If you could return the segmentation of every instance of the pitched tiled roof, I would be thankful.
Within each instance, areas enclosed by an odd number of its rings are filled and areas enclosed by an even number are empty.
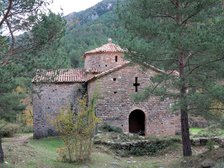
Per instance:
[[[34,83],[71,83],[75,82],[79,83],[89,81],[100,78],[103,76],[107,75],[124,67],[125,67],[131,63],[128,61],[126,61],[126,62],[122,64],[110,69],[105,71],[98,74],[90,73],[89,74],[87,79],[87,74],[88,72],[85,71],[85,69],[63,69],[51,71],[41,70],[38,71],[32,81]],[[165,74],[178,76],[176,71],[164,71],[154,67],[155,66],[148,65],[144,65],[147,67],[157,72]]]
[[[131,63],[128,61],[126,61],[126,62],[122,64],[110,69],[95,75],[93,75],[86,80],[89,81],[100,78],[103,76],[107,75],[113,72],[123,68],[124,67],[125,67]],[[143,66],[144,66],[151,69],[151,70],[155,71],[159,73],[170,75],[178,76],[179,73],[176,71],[164,71],[151,65],[147,64],[143,64]]]
[[[84,69],[62,69],[58,70],[53,70],[49,71],[43,70],[39,70],[36,74],[32,81],[34,83],[38,82],[49,83],[53,83],[74,82],[85,82],[86,80],[86,73]]]
[[[111,42],[113,41],[110,39],[108,39],[108,43],[103,45],[103,46],[100,47],[89,51],[85,52],[84,56],[88,54],[103,53],[114,53],[118,52],[122,52],[126,51],[124,50],[119,46]]]
[[[105,71],[98,74],[94,75],[88,79],[88,81],[92,81],[91,80],[99,78],[113,72],[122,68],[126,66],[131,62],[128,61],[124,63],[115,67]]]

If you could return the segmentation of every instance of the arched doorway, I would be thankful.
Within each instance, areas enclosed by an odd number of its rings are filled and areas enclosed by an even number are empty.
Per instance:
[[[133,110],[129,116],[129,132],[131,133],[135,133],[141,135],[145,135],[145,115],[143,111],[139,110],[134,110],[134,112]]]

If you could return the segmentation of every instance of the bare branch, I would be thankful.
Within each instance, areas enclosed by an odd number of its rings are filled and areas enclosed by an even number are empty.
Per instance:
[[[190,15],[182,21],[181,25],[183,25],[187,23],[188,21],[189,20],[195,16],[203,10],[203,8],[199,8],[201,9],[198,9],[195,11]]]
[[[187,2],[184,4],[184,8],[187,8],[189,4],[189,2]]]
[[[200,64],[193,68],[187,75],[188,76],[194,72],[192,71],[194,71],[202,66],[211,64],[212,63],[217,62],[223,60],[224,60],[224,57],[222,57],[217,59],[201,64]]]
[[[210,110],[224,110],[224,108],[215,108],[209,107],[211,108],[205,108],[202,109]],[[198,108],[194,107],[195,108],[189,108],[188,111],[195,110],[200,110],[203,108]]]
[[[12,8],[13,0],[8,0],[9,4],[7,8],[6,14],[5,12],[3,19],[0,21],[0,28],[6,19],[7,19],[10,12]]]
[[[175,17],[170,15],[157,15],[153,16],[153,15],[150,17],[161,18],[170,18],[174,20],[175,22]]]
[[[185,58],[184,63],[184,65],[187,65],[187,63],[191,57],[195,55],[195,52],[194,55],[191,51]]]
[[[175,0],[170,0],[171,3],[176,6]]]
[[[12,53],[13,48],[14,50],[15,39],[12,29],[12,28],[7,18],[5,21],[9,30],[11,36],[11,40],[12,40],[10,47],[11,46],[9,50],[9,53]]]

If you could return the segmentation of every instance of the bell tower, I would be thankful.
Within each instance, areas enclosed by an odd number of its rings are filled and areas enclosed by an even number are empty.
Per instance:
[[[84,68],[85,68],[87,72],[94,73],[98,73],[103,72],[119,65],[124,63],[126,61],[123,59],[124,55],[124,50],[119,46],[113,43],[111,38],[109,38],[107,43],[98,48],[88,51],[84,54]]]

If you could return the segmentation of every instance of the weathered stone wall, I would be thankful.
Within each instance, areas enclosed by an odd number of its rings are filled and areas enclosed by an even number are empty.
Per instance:
[[[74,112],[76,111],[77,103],[77,99],[81,97],[84,89],[82,84],[80,83],[68,83],[44,84],[38,83],[40,84],[33,84],[33,102],[34,124],[34,138],[40,138],[55,135],[56,133],[51,123],[55,116],[60,112],[61,108],[72,108]]]
[[[162,101],[161,101],[159,97],[152,96],[147,100],[143,102],[137,103],[133,101],[131,95],[136,93],[133,84],[135,81],[135,77],[138,77],[138,83],[140,83],[138,90],[139,91],[148,86],[152,83],[150,78],[159,72],[152,70],[147,70],[143,69],[139,66],[128,65],[128,66],[106,75],[96,80],[88,82],[88,94],[90,99],[94,92],[95,91],[99,92],[100,97],[97,104],[96,111],[97,116],[101,118],[106,122],[112,125],[117,126],[122,128],[124,132],[129,132],[129,116],[132,111],[138,109],[144,112],[145,116],[145,134],[148,136],[152,135],[161,136],[175,135],[177,128],[178,130],[179,121],[177,116],[173,115],[171,111],[170,106],[173,101],[168,98]]]
[[[85,55],[85,63],[84,68],[89,72],[95,71],[100,72],[102,72],[117,66],[123,63],[124,63],[123,54],[124,53],[103,53],[99,54],[89,54]],[[117,59],[115,58],[116,56],[117,58]]]

